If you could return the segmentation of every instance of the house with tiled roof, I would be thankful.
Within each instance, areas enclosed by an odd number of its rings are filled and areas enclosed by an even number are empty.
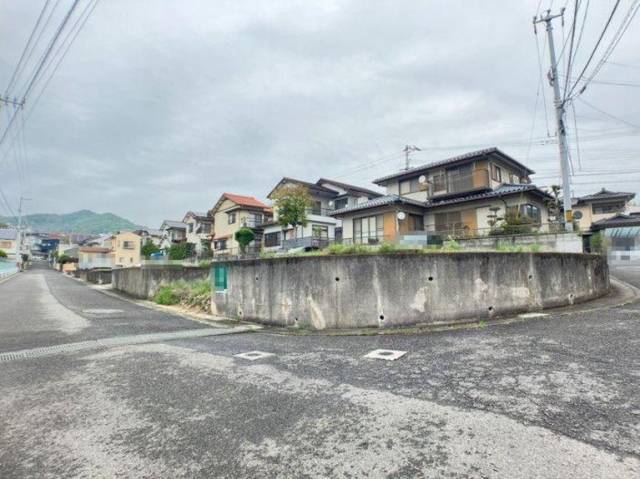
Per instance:
[[[574,219],[579,225],[581,230],[588,231],[594,224],[620,214],[630,213],[632,209],[630,203],[635,198],[635,193],[627,192],[614,192],[603,188],[595,193],[571,199]]]
[[[187,226],[183,221],[169,220],[164,220],[160,227],[162,234],[160,244],[160,248],[168,248],[172,245],[186,242],[186,232]]]
[[[342,220],[331,215],[333,211],[366,202],[382,196],[382,193],[369,189],[325,178],[321,178],[315,182],[310,182],[284,176],[276,185],[268,195],[268,199],[273,199],[273,195],[282,187],[299,186],[306,189],[311,199],[312,203],[307,212],[307,225],[288,226],[284,228],[278,224],[277,211],[274,211],[273,221],[265,226],[263,247],[268,250],[288,250],[296,248],[312,249],[326,247],[329,242],[342,239]]]
[[[269,206],[252,196],[248,196],[231,193],[223,193],[213,207],[207,214],[213,220],[212,249],[214,255],[237,254],[239,250],[239,245],[235,238],[235,234],[240,228],[245,227],[251,228],[254,232],[255,238],[249,248],[256,251],[261,248],[264,225],[272,219],[272,211]]]
[[[202,212],[188,211],[183,218],[182,222],[186,224],[186,242],[194,245],[194,250],[198,256],[201,256],[204,250],[209,248],[211,241],[211,236],[213,233],[213,218],[209,216],[207,212]]]
[[[373,183],[386,188],[386,195],[332,211],[331,216],[342,219],[343,236],[346,242],[372,244],[384,241],[393,242],[412,241],[412,237],[441,236],[474,236],[487,234],[496,218],[504,218],[508,213],[528,217],[533,224],[541,228],[548,223],[548,212],[545,203],[551,199],[550,195],[531,184],[530,176],[535,172],[495,147],[472,152],[405,170],[376,179]]]

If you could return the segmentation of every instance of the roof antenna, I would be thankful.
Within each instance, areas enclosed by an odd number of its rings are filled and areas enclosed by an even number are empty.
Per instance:
[[[415,151],[420,151],[422,150],[414,145],[405,145],[404,149],[403,150],[405,154],[405,170],[409,170],[410,168],[410,158],[409,156],[410,152]]]

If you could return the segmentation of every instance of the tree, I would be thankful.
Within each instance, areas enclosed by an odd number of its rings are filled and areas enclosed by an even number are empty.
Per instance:
[[[147,259],[153,254],[159,252],[160,248],[149,238],[147,238],[145,243],[142,247],[141,250],[141,254]]]
[[[169,258],[172,260],[183,260],[191,256],[192,250],[192,245],[189,243],[180,243],[178,244],[174,244],[169,247],[168,252]]]
[[[298,225],[306,226],[307,222],[307,210],[312,207],[312,200],[307,188],[301,185],[286,185],[277,189],[272,196],[274,201],[279,223],[284,231],[289,225],[295,229]]]
[[[561,225],[563,221],[561,194],[562,188],[558,185],[551,185],[550,187],[552,198],[545,201],[545,204],[548,210],[550,219],[549,222],[556,225]]]
[[[247,246],[255,239],[255,235],[252,229],[247,227],[241,227],[235,234],[235,240],[239,243],[241,252],[245,253]]]
[[[0,258],[7,258],[7,254],[4,250],[0,249]]]
[[[78,259],[67,255],[63,253],[64,254],[57,256],[57,261],[59,264],[74,263],[78,262]]]

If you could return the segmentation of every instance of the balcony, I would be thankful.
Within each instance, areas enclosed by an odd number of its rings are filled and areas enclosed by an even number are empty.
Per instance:
[[[475,190],[486,189],[491,187],[489,175],[489,171],[485,169],[478,169],[465,173],[458,173],[455,171],[449,171],[440,178],[445,182],[441,182],[434,181],[433,186],[433,196],[437,196],[463,193]]]

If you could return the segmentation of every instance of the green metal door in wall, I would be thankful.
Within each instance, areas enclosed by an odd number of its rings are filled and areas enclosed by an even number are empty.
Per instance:
[[[223,291],[227,290],[227,281],[228,269],[224,266],[220,266],[216,265],[213,270],[213,274],[214,288],[215,291]]]

